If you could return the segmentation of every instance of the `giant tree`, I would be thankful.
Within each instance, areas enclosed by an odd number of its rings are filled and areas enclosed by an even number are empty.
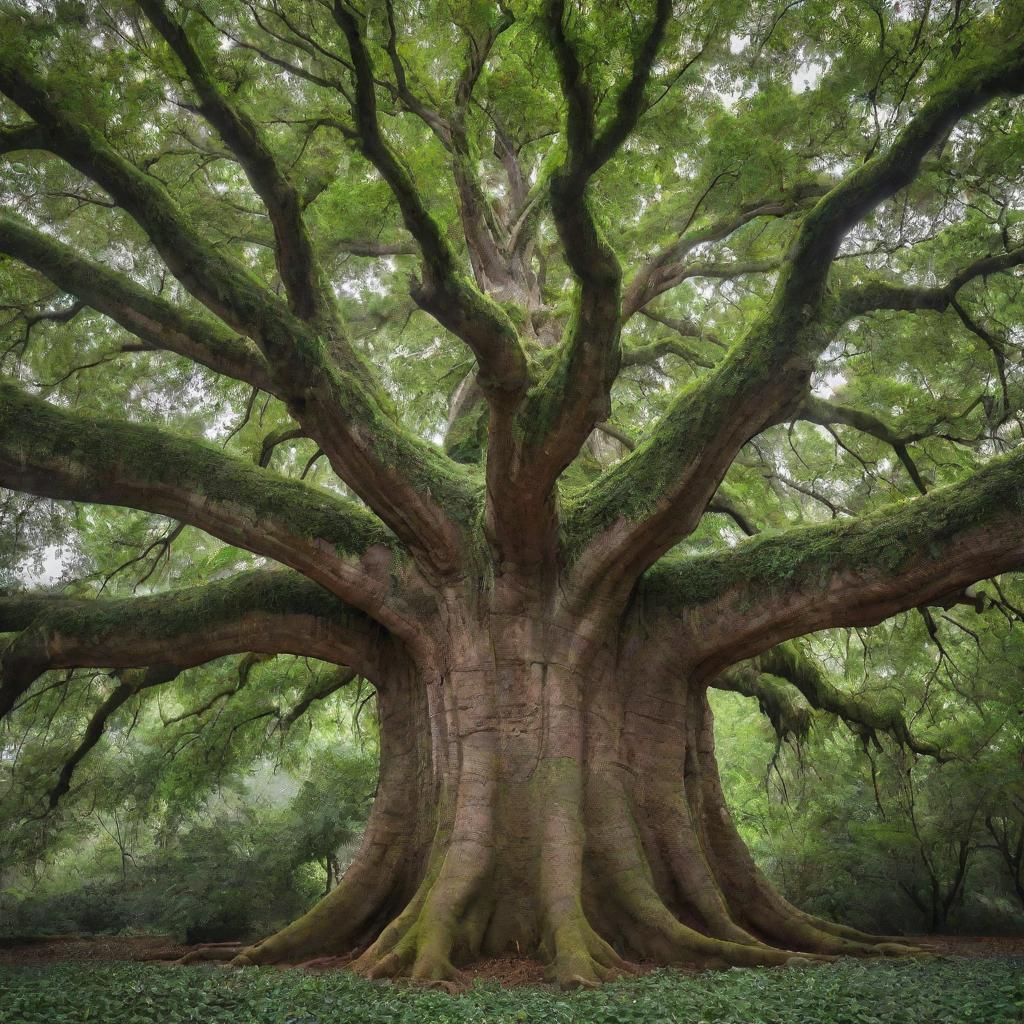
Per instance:
[[[341,883],[305,917],[236,956],[240,964],[291,962],[357,949],[360,971],[443,981],[479,952],[536,952],[561,983],[595,983],[637,956],[667,963],[774,965],[794,957],[894,951],[871,937],[805,914],[779,896],[755,866],[729,818],[716,766],[707,687],[735,688],[777,708],[787,687],[870,733],[888,731],[917,753],[942,755],[896,708],[850,698],[793,641],[813,631],[875,623],[907,610],[977,598],[973,585],[1023,564],[1017,297],[1024,36],[1017,5],[708,3],[697,0],[394,3],[390,0],[66,0],[53,6],[6,0],[0,58],[5,209],[0,217],[7,337],[0,397],[0,486],[74,506],[83,536],[98,522],[81,504],[139,510],[193,530],[255,555],[247,570],[184,589],[148,586],[142,595],[13,588],[0,600],[3,716],[28,700],[43,673],[96,666],[121,672],[50,794],[55,803],[116,713],[196,665],[231,655],[305,655],[344,667],[377,687],[381,721],[380,783],[363,846]],[[262,409],[274,427],[255,446],[223,428],[245,405],[249,436]],[[186,374],[173,412],[146,404],[168,376]],[[837,480],[801,470],[831,445]]]

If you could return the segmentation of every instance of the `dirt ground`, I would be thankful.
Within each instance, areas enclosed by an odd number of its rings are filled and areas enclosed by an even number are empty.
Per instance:
[[[0,944],[0,965],[41,965],[63,961],[142,961],[172,963],[196,948],[176,943],[166,936],[122,937],[110,936],[60,936],[16,943]],[[905,941],[927,947],[939,955],[981,957],[989,956],[1024,957],[1024,935],[1013,937],[971,936],[908,936]],[[478,979],[498,982],[507,986],[544,984],[543,967],[537,961],[515,956],[504,956],[480,960],[466,969],[467,980]],[[349,958],[322,958],[301,966],[311,970],[345,969]],[[652,969],[652,965],[637,965],[640,972]]]

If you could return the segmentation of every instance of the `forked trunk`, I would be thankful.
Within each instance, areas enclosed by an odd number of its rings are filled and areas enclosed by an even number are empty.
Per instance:
[[[358,950],[355,968],[373,977],[407,974],[423,980],[449,981],[474,957],[511,952],[540,957],[560,984],[594,984],[615,974],[637,959],[708,966],[782,964],[797,956],[866,952],[874,938],[805,915],[779,896],[755,866],[733,825],[722,794],[714,753],[712,720],[704,686],[644,673],[614,633],[583,617],[569,627],[556,616],[489,611],[483,624],[461,609],[452,613],[436,673],[399,672],[380,687],[382,777],[362,847],[338,887],[303,918],[239,955],[240,963],[296,962]]]

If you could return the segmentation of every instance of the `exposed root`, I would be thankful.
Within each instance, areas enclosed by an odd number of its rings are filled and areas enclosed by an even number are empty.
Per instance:
[[[299,969],[313,971],[317,971],[341,969],[347,967],[351,964],[352,958],[351,954],[342,956],[323,956],[310,959],[294,965]]]
[[[406,978],[425,985],[452,991],[466,986],[466,976],[454,966],[449,957],[435,951],[419,948],[414,935],[410,934],[396,950],[372,962],[353,964],[353,970],[370,980]]]
[[[693,759],[692,775],[701,811],[699,818],[704,845],[709,850],[709,860],[733,918],[745,923],[769,940],[827,956],[865,956],[908,955],[914,952],[910,947],[901,948],[888,937],[874,936],[806,914],[783,898],[757,866],[736,828],[724,797],[715,757],[712,718],[703,696],[695,697],[692,718],[697,725],[691,744]]]
[[[816,917],[800,910],[780,897],[787,909],[798,915],[802,919],[820,931],[872,947],[880,945],[905,945],[903,937],[871,934],[863,932],[857,929]],[[917,947],[906,946],[911,950]]]
[[[609,944],[596,933],[579,910],[554,929],[547,943],[552,949],[550,962],[545,970],[545,977],[563,989],[594,988],[605,982],[636,971],[635,966],[622,959]]]
[[[476,958],[491,904],[481,895],[491,859],[491,848],[471,839],[456,837],[446,852],[437,852],[416,894],[399,916],[386,927],[376,940],[353,964],[353,970],[370,979],[407,977],[415,981],[446,988],[465,984],[465,978],[453,963],[453,955],[456,950],[466,959]]]
[[[734,967],[775,967],[834,961],[836,956],[779,948],[761,942],[738,943],[707,936],[678,922],[664,907],[657,908],[646,898],[634,906],[635,917],[628,929],[634,937],[630,940],[644,954],[664,963],[695,966],[707,969]]]
[[[607,899],[614,909],[611,920],[632,948],[642,956],[664,964],[684,964],[710,968],[734,966],[783,966],[797,958],[797,962],[831,960],[833,956],[796,949],[779,948],[759,941],[742,930],[743,941],[739,942],[707,935],[685,925],[672,913],[655,888],[648,861],[624,792],[611,778],[591,804],[598,827],[592,841],[598,885],[605,890]]]
[[[186,965],[204,962],[233,962],[245,944],[237,943],[212,943],[203,945],[193,949],[176,961],[179,965]]]
[[[757,945],[758,940],[730,916],[729,909],[708,862],[695,830],[684,795],[680,791],[661,794],[661,807],[672,812],[660,815],[656,808],[648,816],[672,880],[681,899],[692,907],[703,920],[706,932],[713,938],[746,945]]]
[[[315,957],[338,955],[350,950],[366,923],[386,897],[380,881],[371,887],[366,881],[367,868],[375,865],[354,863],[339,886],[307,913],[281,930],[252,945],[236,947],[236,954],[231,961],[233,966],[263,966],[281,963],[296,964]]]

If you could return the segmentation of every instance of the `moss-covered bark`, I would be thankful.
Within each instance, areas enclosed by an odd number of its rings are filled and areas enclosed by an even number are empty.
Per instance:
[[[177,672],[235,652],[296,653],[354,666],[376,677],[378,663],[393,648],[385,632],[365,614],[346,605],[308,579],[288,571],[250,571],[218,583],[141,598],[77,600],[56,595],[0,595],[0,633],[16,633],[0,654],[0,719],[43,672],[62,667],[141,668],[157,666]]]

